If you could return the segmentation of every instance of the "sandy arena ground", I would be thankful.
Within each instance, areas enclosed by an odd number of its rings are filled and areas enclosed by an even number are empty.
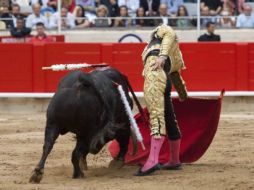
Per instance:
[[[220,123],[215,139],[205,155],[196,163],[185,165],[183,171],[158,171],[154,175],[145,177],[134,177],[133,174],[138,168],[138,166],[126,166],[119,170],[112,171],[106,168],[111,158],[105,149],[95,156],[89,154],[88,161],[88,165],[89,169],[86,173],[84,179],[72,179],[72,165],[70,160],[71,152],[75,143],[71,134],[59,138],[54,148],[47,161],[44,176],[40,184],[29,184],[28,181],[33,170],[41,155],[44,133],[45,113],[37,113],[35,114],[0,114],[0,190],[66,190],[100,189],[117,190],[144,189],[148,190],[155,189],[162,190],[167,189],[185,189],[189,190],[204,189],[228,190],[233,189],[247,190],[254,189],[254,113],[235,115],[222,115]]]

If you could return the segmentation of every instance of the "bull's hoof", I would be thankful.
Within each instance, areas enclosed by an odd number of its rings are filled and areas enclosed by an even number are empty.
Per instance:
[[[80,158],[79,161],[79,166],[82,171],[87,170],[88,170],[87,162],[85,158]]]
[[[123,167],[124,165],[124,161],[123,160],[113,159],[109,164],[108,168],[109,167],[111,169],[119,169]]]
[[[33,173],[29,180],[30,183],[40,183],[41,180],[43,176],[43,170],[41,169],[36,168],[33,172]]]
[[[84,178],[84,173],[82,172],[77,172],[73,174],[73,179],[80,179]]]

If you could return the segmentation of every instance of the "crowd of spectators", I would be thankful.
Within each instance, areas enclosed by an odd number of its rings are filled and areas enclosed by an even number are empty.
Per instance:
[[[183,28],[189,28],[197,25],[197,18],[189,15],[188,10],[185,5],[187,3],[196,3],[196,0],[62,0],[61,9],[59,13],[57,10],[57,0],[0,0],[0,26],[4,25],[11,30],[13,34],[27,34],[29,29],[35,29],[37,23],[42,23],[48,29],[52,29],[57,28],[59,24],[65,29],[94,27],[127,27],[131,26],[144,27],[153,27],[163,23],[174,27]],[[251,6],[245,2],[254,2],[254,0],[201,0],[200,12],[201,14],[201,26],[206,27],[208,22],[213,22],[218,26],[224,28],[230,28],[234,27],[241,28],[254,28],[254,14]],[[32,11],[20,11],[23,6],[30,6]]]

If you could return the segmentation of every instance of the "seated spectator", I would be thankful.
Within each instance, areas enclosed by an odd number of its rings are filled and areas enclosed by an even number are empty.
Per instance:
[[[25,24],[24,18],[20,16],[20,18],[19,16],[16,20],[16,27],[11,28],[10,32],[11,34],[11,36],[16,37],[25,37],[29,35],[30,35],[31,31],[31,29],[26,27]]]
[[[1,16],[1,20],[5,23],[6,28],[10,28],[14,27],[14,25],[12,15],[9,9],[9,7],[3,7]]]
[[[85,11],[83,7],[79,5],[74,9],[74,10],[73,14],[75,18],[75,24],[76,28],[83,28],[88,27],[90,26],[90,22],[88,20],[85,16]]]
[[[20,6],[18,4],[14,4],[13,3],[11,12],[10,17],[13,19],[11,20],[10,21],[10,26],[12,27],[16,27],[16,23],[17,17],[20,17],[21,16],[20,11]]]
[[[161,0],[161,4],[166,4],[168,9],[167,12],[169,15],[176,15],[177,13],[178,7],[183,4],[183,0]]]
[[[160,24],[171,25],[169,26],[174,26],[177,24],[175,23],[176,21],[174,17],[174,16],[168,14],[167,11],[168,9],[166,4],[160,4],[159,11],[159,15],[156,16],[161,17],[155,20],[155,24],[156,26]]]
[[[96,16],[96,0],[75,0],[75,4],[77,5],[81,5],[84,9],[85,11],[85,15],[89,20],[90,22],[94,20]]]
[[[11,1],[9,0],[0,0],[0,15],[2,13],[2,9],[5,7],[9,8],[11,4]]]
[[[219,15],[219,14],[222,9],[223,4],[221,0],[201,0],[201,11],[206,7],[208,7],[209,11],[209,15],[212,16],[214,16]]]
[[[232,28],[234,27],[236,22],[235,17],[234,18],[231,14],[230,16],[230,12],[225,8],[226,9],[223,9],[221,13],[220,12],[221,18],[219,20],[219,24],[221,28]]]
[[[209,22],[216,22],[216,18],[211,16],[210,13],[210,11],[208,7],[206,6],[202,8],[201,11],[201,16],[204,18],[201,18],[201,25],[202,27],[206,27]]]
[[[94,25],[97,27],[109,27],[111,23],[111,21],[108,17],[107,19],[108,11],[108,10],[106,6],[105,5],[100,5],[97,9],[96,11],[96,15],[97,17],[94,22]]]
[[[245,4],[243,8],[243,13],[240,14],[237,18],[236,27],[239,28],[254,28],[254,12],[253,14],[252,9],[250,5]]]
[[[70,28],[74,28],[75,26],[75,19],[73,15],[71,14],[73,13],[68,12],[68,9],[64,7],[61,8],[61,13],[60,13],[61,15],[60,16],[58,12],[53,15],[50,19],[50,23],[49,24],[50,28],[56,28],[58,25],[58,21],[60,18],[61,26],[64,29]]]
[[[40,22],[39,22],[37,23],[36,24],[36,32],[37,32],[36,36],[32,37],[29,42],[36,43],[40,43],[53,42],[53,38],[50,36],[48,36],[45,32],[45,27],[44,23]]]
[[[45,27],[48,27],[48,22],[47,18],[40,13],[41,9],[41,6],[38,4],[34,4],[32,8],[33,8],[33,14],[31,14],[27,17],[26,22],[26,27],[31,28],[35,28],[36,24],[40,22],[41,23],[43,23]]]
[[[131,19],[126,17],[129,17],[128,10],[127,6],[123,6],[125,5],[119,7],[120,14],[118,18],[117,16],[114,23],[114,26],[119,27],[127,27],[131,26]]]
[[[137,0],[118,0],[118,5],[121,6],[126,6],[128,10],[128,15],[132,17],[135,17],[136,13],[136,11],[139,7],[139,1]]]
[[[116,17],[118,15],[119,11],[119,7],[117,1],[118,0],[100,0],[101,4],[106,6],[108,9],[108,13],[109,11],[108,15],[111,17]]]
[[[145,12],[145,15],[148,16],[154,16],[158,15],[159,12],[160,0],[140,0],[140,7],[143,7]]]
[[[178,18],[176,21],[176,26],[180,28],[186,28],[191,26],[191,22],[189,18]],[[185,6],[184,5],[180,5],[182,6],[179,6],[177,13],[177,17],[188,17],[188,12]]]
[[[208,22],[207,25],[207,33],[204,34],[199,37],[198,40],[199,42],[210,41],[221,41],[220,36],[221,35],[218,35],[214,34],[215,28],[215,23],[211,22]]]
[[[143,7],[139,7],[136,12],[137,12],[136,15],[135,23],[133,23],[137,26],[142,26],[140,27],[149,26],[154,26],[155,24],[154,25],[154,20],[152,19],[141,19],[138,17],[145,17],[145,12]]]

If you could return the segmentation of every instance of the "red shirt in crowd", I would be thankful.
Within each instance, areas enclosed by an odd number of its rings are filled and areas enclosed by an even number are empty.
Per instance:
[[[44,37],[40,36],[35,36],[31,38],[29,42],[36,43],[41,42],[45,43],[50,42],[54,42],[52,37],[47,35],[43,36]]]

